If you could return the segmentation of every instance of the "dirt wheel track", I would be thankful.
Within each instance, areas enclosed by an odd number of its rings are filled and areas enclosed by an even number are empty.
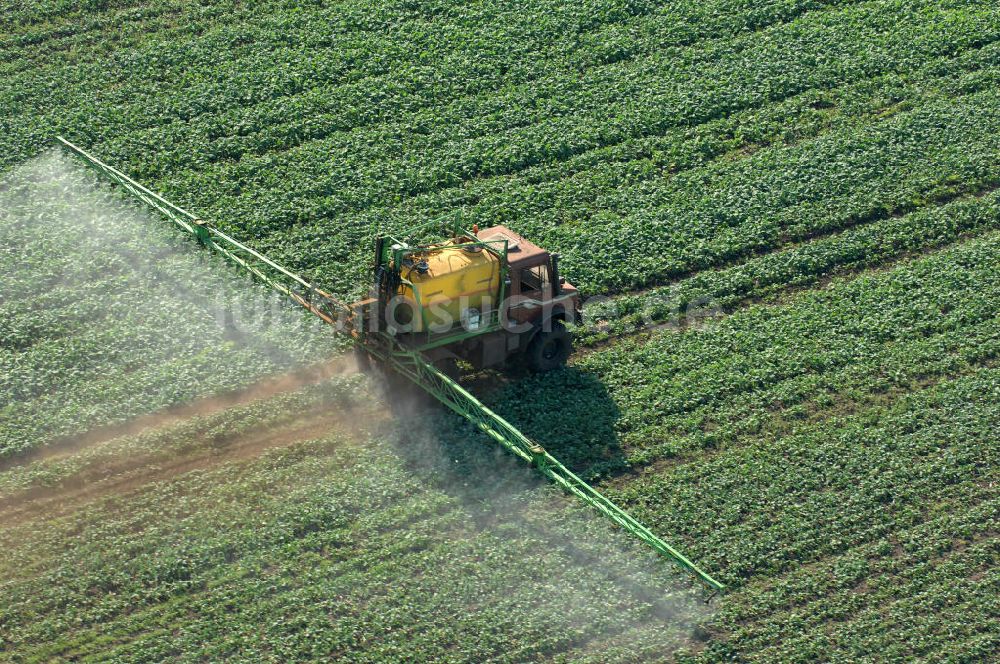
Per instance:
[[[215,395],[140,416],[118,424],[98,427],[80,435],[57,439],[43,446],[6,460],[0,460],[0,472],[44,460],[63,458],[112,440],[178,424],[195,417],[211,415],[232,407],[267,398],[317,384],[334,376],[354,373],[358,371],[352,357],[344,356],[279,375],[267,377],[242,389]]]
[[[71,471],[51,486],[35,483],[21,491],[0,495],[0,525],[7,527],[37,519],[49,519],[68,514],[105,497],[126,495],[142,491],[151,484],[165,482],[190,472],[255,459],[267,451],[335,435],[351,443],[360,443],[368,435],[368,429],[357,426],[358,421],[377,427],[381,413],[374,404],[346,411],[334,406],[316,409],[213,439],[206,438],[181,449],[152,447],[126,456],[109,448],[107,455]],[[208,417],[250,402],[267,399],[319,383],[333,376],[355,371],[349,359],[339,358],[330,362],[261,381],[243,390],[213,397],[138,418],[122,424],[98,429],[47,448],[0,469],[46,467],[77,454],[94,451],[117,440],[150,432],[169,432],[175,428],[179,430],[193,418]]]

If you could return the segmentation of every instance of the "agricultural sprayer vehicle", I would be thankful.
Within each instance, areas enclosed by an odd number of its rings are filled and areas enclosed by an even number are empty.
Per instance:
[[[106,178],[159,212],[202,244],[353,339],[361,360],[410,381],[512,453],[535,466],[544,475],[695,576],[713,591],[722,590],[721,584],[568,469],[544,449],[474,397],[455,379],[462,362],[478,369],[518,358],[535,371],[547,371],[563,365],[571,352],[571,339],[565,323],[575,323],[580,311],[578,291],[559,275],[558,258],[501,225],[485,229],[465,228],[459,220],[432,223],[412,231],[407,237],[380,236],[374,243],[370,296],[355,303],[344,302],[189,212],[178,207],[60,136],[58,142]]]

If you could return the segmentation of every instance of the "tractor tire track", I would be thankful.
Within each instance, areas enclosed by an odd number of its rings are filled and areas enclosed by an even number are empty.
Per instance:
[[[99,427],[79,435],[58,439],[42,447],[30,450],[19,456],[0,461],[0,472],[42,461],[60,459],[118,438],[137,435],[152,430],[173,426],[195,417],[209,416],[236,406],[290,392],[322,382],[334,376],[356,373],[358,370],[352,356],[341,356],[328,361],[275,376],[268,377],[239,390],[207,397],[137,417],[123,423]]]
[[[180,475],[229,463],[237,463],[258,457],[266,451],[324,437],[334,430],[342,434],[350,431],[342,429],[342,414],[321,412],[301,420],[290,426],[263,427],[246,435],[238,436],[220,446],[210,444],[172,460],[164,462],[156,450],[146,455],[113,460],[107,464],[64,477],[57,487],[34,486],[20,493],[0,500],[0,523],[7,527],[39,518],[48,519],[57,518],[110,495],[119,497],[143,490],[147,485],[168,481]]]

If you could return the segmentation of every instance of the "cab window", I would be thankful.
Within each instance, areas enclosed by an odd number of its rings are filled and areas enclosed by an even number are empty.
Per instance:
[[[543,293],[548,286],[548,271],[546,265],[540,265],[529,268],[523,268],[520,273],[521,293],[527,296],[541,298]]]

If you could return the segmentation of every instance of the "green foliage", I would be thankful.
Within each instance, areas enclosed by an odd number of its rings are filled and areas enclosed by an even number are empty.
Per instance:
[[[642,340],[627,340],[588,354],[574,365],[568,381],[530,379],[497,395],[493,406],[544,440],[583,440],[600,431],[603,443],[575,461],[582,472],[607,466],[602,450],[610,445],[600,413],[612,409],[618,460],[631,471],[606,480],[597,487],[657,531],[665,533],[732,588],[711,628],[725,635],[693,661],[714,661],[738,652],[740,658],[765,661],[786,657],[821,660],[886,651],[898,657],[952,653],[970,662],[995,648],[996,566],[1000,556],[996,538],[1000,450],[994,443],[1000,391],[1000,321],[998,317],[1000,236],[996,231],[947,251],[801,295],[779,306],[755,306],[694,331],[662,330]],[[541,415],[519,404],[527,392],[544,404],[557,398],[581,399],[570,411],[595,415],[573,417],[561,428],[558,414]],[[602,392],[573,392],[569,384],[601,384]]]
[[[379,409],[357,376],[192,420],[174,427],[118,439],[69,458],[34,463],[0,474],[0,510],[13,523],[0,534],[3,601],[0,638],[10,651],[29,658],[218,659],[297,659],[341,657],[355,661],[527,659],[562,653],[583,655],[625,633],[652,650],[670,650],[682,641],[692,619],[701,614],[698,598],[682,592],[648,594],[646,584],[668,584],[673,571],[560,499],[526,467],[506,466],[517,479],[500,489],[493,486],[498,464],[481,463],[460,482],[446,474],[449,460],[427,440],[416,452],[413,426],[406,434],[344,435],[345,414],[379,428]],[[239,456],[240,439],[327,421],[330,425],[316,436],[245,459]],[[25,519],[17,513],[18,497],[41,488],[55,493],[42,519]],[[80,484],[99,497],[78,510],[64,508]],[[117,487],[137,483],[148,473],[154,477],[135,493]],[[213,442],[209,431],[226,429],[229,442]],[[443,473],[425,465],[428,456],[439,456]],[[196,467],[172,476],[171,467]],[[492,459],[491,447],[474,447]]]
[[[0,472],[0,550],[0,659],[245,660],[660,661],[987,660],[997,652],[997,352],[1000,14],[990,0],[748,0],[457,2],[256,2],[0,0],[1,168],[14,171],[60,133],[337,293],[359,292],[372,236],[460,208],[481,226],[503,222],[563,256],[563,274],[590,294],[611,295],[618,315],[579,340],[594,347],[562,373],[515,380],[489,394],[490,404],[733,588],[712,617],[691,612],[668,567],[660,566],[445,414],[408,420],[403,431],[334,435],[309,418],[347,412],[355,423],[382,422],[381,408],[353,378]],[[244,340],[227,339],[204,302],[263,302],[247,283],[229,280],[189,244],[69,175],[49,180],[0,188],[0,457],[220,389],[332,352],[332,346],[287,319],[243,319]],[[732,316],[625,339],[645,323],[683,323],[692,303]],[[303,438],[291,447],[239,457],[234,440],[281,435]],[[81,200],[98,208],[91,236],[68,232]],[[86,498],[62,509],[46,492]],[[52,506],[52,514],[24,516],[32,504]],[[109,233],[132,259],[107,250]]]
[[[115,85],[103,87],[98,104],[92,92],[108,67],[103,61],[42,68],[55,78],[43,90],[35,68],[12,80],[14,126],[8,158],[15,162],[58,130],[275,257],[339,292],[356,291],[375,229],[399,229],[461,206],[481,225],[504,221],[563,254],[566,274],[593,294],[654,284],[895,212],[933,203],[950,177],[960,177],[965,191],[995,179],[995,160],[978,159],[995,148],[995,83],[999,18],[989,3],[922,2],[901,16],[897,2],[850,3],[809,1],[753,3],[723,1],[672,3],[668,8],[610,3],[545,3],[515,10],[485,5],[385,9],[307,7],[290,20],[280,10],[258,21],[237,11],[230,26],[207,15],[202,38],[144,43],[116,54]],[[377,34],[395,12],[399,26],[391,36]],[[761,148],[750,160],[734,158]]]
[[[701,272],[670,286],[618,298],[591,308],[586,324],[578,330],[578,344],[596,343],[613,336],[639,331],[649,324],[682,325],[732,309],[748,300],[765,299],[796,287],[808,286],[837,274],[886,264],[922,251],[928,251],[983,232],[997,229],[1000,224],[1000,196],[993,191],[979,198],[973,197],[905,215],[893,216],[777,252],[766,254],[724,269]]]

